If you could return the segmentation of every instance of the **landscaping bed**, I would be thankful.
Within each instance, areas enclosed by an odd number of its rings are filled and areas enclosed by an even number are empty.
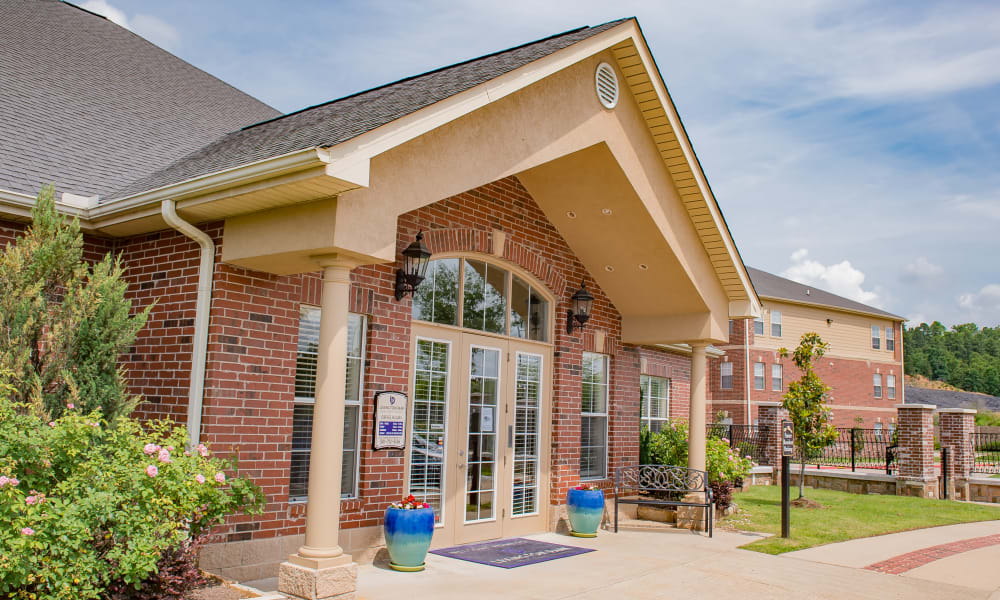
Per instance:
[[[722,520],[718,525],[723,528],[776,534],[772,537],[756,541],[741,547],[750,550],[772,554],[777,554],[847,540],[928,527],[970,522],[1000,519],[1000,508],[967,503],[910,497],[879,495],[863,495],[820,489],[808,489],[806,497],[821,504],[822,508],[792,508],[790,516],[790,539],[779,538],[781,511],[779,486],[754,486],[734,497],[741,511]]]

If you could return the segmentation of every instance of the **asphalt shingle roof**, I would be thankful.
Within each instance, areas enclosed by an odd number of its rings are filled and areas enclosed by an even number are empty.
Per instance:
[[[336,145],[490,80],[620,24],[627,19],[623,19],[592,27],[584,27],[520,46],[432,71],[263,122],[230,133],[152,174],[138,179],[116,191],[112,197],[122,197],[227,169],[313,147],[327,147]]]
[[[161,168],[230,131],[281,113],[102,17],[58,0],[0,0],[0,189],[34,195],[44,183],[55,183],[59,190],[87,196],[96,194],[105,196],[139,177]]]
[[[806,285],[751,267],[746,268],[758,296],[789,300],[879,315],[896,320],[901,320],[904,318],[878,308],[867,305]]]

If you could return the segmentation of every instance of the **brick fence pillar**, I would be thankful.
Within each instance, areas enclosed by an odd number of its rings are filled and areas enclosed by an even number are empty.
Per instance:
[[[975,415],[977,411],[973,409],[953,408],[945,408],[938,411],[939,416],[940,442],[941,448],[949,448],[949,478],[949,499],[969,500],[969,481],[973,467],[974,459],[972,436],[975,430]]]
[[[936,406],[923,404],[897,404],[898,418],[898,454],[897,495],[916,496],[934,498],[938,497],[938,480],[934,460],[934,434],[933,417]]]
[[[764,459],[760,466],[769,466],[773,468],[772,483],[777,485],[780,481],[780,476],[782,449],[781,423],[788,418],[788,411],[778,402],[763,402],[758,404],[758,425],[767,430],[763,455]]]

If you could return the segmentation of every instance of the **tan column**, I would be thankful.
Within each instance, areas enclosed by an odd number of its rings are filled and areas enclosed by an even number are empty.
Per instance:
[[[343,550],[338,542],[341,496],[341,480],[346,386],[346,367],[350,274],[353,264],[332,257],[319,263],[324,267],[315,398],[313,421],[306,516],[305,543],[290,560],[304,566],[319,568],[343,562],[339,558],[349,562],[350,557],[343,557]]]
[[[707,344],[692,342],[688,344],[692,347],[689,413],[689,433],[688,468],[705,471],[706,465],[706,355]]]

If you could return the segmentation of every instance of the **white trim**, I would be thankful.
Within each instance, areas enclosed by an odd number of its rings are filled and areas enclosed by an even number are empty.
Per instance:
[[[513,450],[510,471],[510,484],[509,493],[511,519],[517,519],[539,515],[541,511],[542,499],[540,495],[541,487],[542,445],[545,419],[544,410],[543,392],[545,384],[545,363],[543,354],[516,350],[512,378],[514,391],[513,414],[513,426],[511,442]],[[539,373],[536,433],[535,466],[535,481],[534,485],[535,495],[535,510],[530,513],[515,515],[514,510],[514,482],[515,464],[517,460],[516,449],[517,422],[517,395],[516,397],[518,364],[521,355],[539,357]]]
[[[466,516],[461,523],[465,525],[496,521],[498,517],[495,512],[496,508],[502,506],[498,501],[499,491],[498,484],[500,479],[494,475],[491,491],[493,497],[492,508],[493,516],[485,519],[468,520],[467,498],[470,491],[468,486],[469,480],[468,475],[469,463],[468,446],[470,433],[469,419],[471,414],[470,389],[472,378],[472,353],[473,349],[490,350],[497,352],[496,399],[494,421],[494,434],[493,473],[500,473],[499,463],[500,437],[499,425],[503,391],[502,385],[505,349],[473,343],[463,344],[463,350],[467,349],[469,353],[468,371],[463,376],[467,384],[463,392],[463,399],[466,419],[465,426],[466,436],[463,447],[466,451],[465,464],[466,474],[464,478],[464,490],[461,497],[461,505],[467,508],[463,512]],[[488,464],[483,462],[480,443],[480,454],[477,463],[481,465]],[[482,471],[476,485],[482,485]],[[478,488],[475,492],[481,494],[484,490]],[[479,406],[488,406],[483,403]],[[481,505],[476,508],[479,511]]]
[[[604,353],[584,351],[582,355],[584,360],[587,355],[599,356],[602,357],[604,365],[604,413],[584,413],[581,402],[581,421],[584,416],[591,417],[603,417],[605,421],[604,454],[604,475],[596,477],[592,476],[586,477],[580,476],[580,481],[599,481],[609,478],[609,472],[608,464],[609,452],[610,410],[609,404],[610,400],[610,355]],[[581,439],[582,437],[582,424],[581,426]],[[581,373],[581,384],[582,382],[582,371]]]
[[[435,523],[435,528],[442,528],[446,525],[447,493],[447,464],[448,438],[450,419],[451,388],[453,372],[454,345],[450,340],[433,338],[417,335],[414,339],[409,381],[411,390],[415,390],[417,344],[421,341],[444,344],[448,346],[447,366],[445,388],[444,417],[444,442],[442,446],[440,496],[440,520]],[[415,394],[411,394],[408,422],[407,437],[408,441],[405,456],[404,488],[407,495],[412,494],[411,482],[413,425],[415,414]]]

